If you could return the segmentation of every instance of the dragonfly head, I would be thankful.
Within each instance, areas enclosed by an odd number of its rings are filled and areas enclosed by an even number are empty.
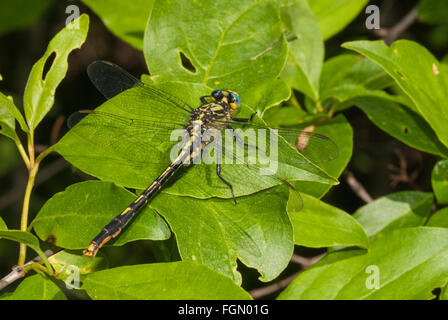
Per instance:
[[[236,92],[229,90],[225,90],[215,89],[211,94],[211,96],[214,102],[224,102],[230,106],[231,110],[232,113],[236,112],[241,105],[241,100],[239,96]]]

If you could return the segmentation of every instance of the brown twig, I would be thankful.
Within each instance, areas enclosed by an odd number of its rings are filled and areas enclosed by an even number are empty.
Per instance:
[[[388,164],[388,169],[394,173],[389,174],[389,178],[391,181],[391,186],[395,188],[400,182],[409,184],[413,189],[418,191],[422,191],[421,187],[414,182],[420,173],[420,169],[418,168],[409,174],[408,173],[407,162],[406,158],[400,149],[395,149],[394,151],[397,156],[399,160],[399,166],[397,167],[392,164]]]
[[[384,28],[377,30],[373,30],[374,33],[379,36],[389,45],[400,37],[417,19],[418,13],[418,8],[414,7],[400,20],[391,28]]]
[[[373,200],[372,198],[363,186],[355,177],[352,172],[348,172],[346,175],[346,181],[349,186],[354,193],[361,199],[365,202],[369,203]]]
[[[299,271],[291,275],[286,278],[267,286],[251,290],[249,293],[254,299],[258,299],[273,293],[284,288],[290,284],[295,278],[326,255],[325,253],[309,258],[304,257],[294,254],[291,259],[292,262],[296,263],[301,265],[302,269]]]
[[[33,264],[42,262],[42,257],[38,256],[23,265],[19,266],[13,266],[11,272],[0,280],[0,290],[1,290],[10,284],[25,276]],[[46,257],[49,257],[55,253],[51,250],[46,250],[44,253]]]

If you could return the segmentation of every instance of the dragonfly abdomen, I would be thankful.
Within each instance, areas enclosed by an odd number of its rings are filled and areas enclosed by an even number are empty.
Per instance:
[[[189,153],[184,152],[160,174],[158,178],[154,180],[152,184],[144,191],[127,207],[118,215],[109,222],[96,237],[92,240],[90,244],[83,252],[84,255],[93,258],[101,247],[111,239],[116,237],[129,222],[139,209],[145,205],[148,201],[161,187],[177,170],[182,164],[185,157],[189,156]]]

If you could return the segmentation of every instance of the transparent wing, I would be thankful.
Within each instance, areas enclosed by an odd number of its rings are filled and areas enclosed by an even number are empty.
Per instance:
[[[181,122],[186,121],[192,108],[181,99],[154,86],[143,83],[118,66],[109,62],[103,61],[96,61],[89,65],[87,72],[90,79],[97,89],[119,109],[131,115],[143,115],[147,118],[152,119],[157,119],[162,121]]]
[[[183,128],[181,124],[166,122],[136,119],[94,110],[84,110],[76,112],[69,117],[68,124],[71,129],[69,134],[78,136],[78,141],[84,145],[83,150],[88,150],[89,152],[79,152],[79,157],[98,159],[109,163],[114,162],[122,166],[140,169],[151,164],[162,164],[156,167],[158,171],[162,170],[171,163],[171,150],[176,144],[180,144],[179,148],[186,142],[188,133]]]
[[[308,160],[315,163],[319,163],[331,161],[338,157],[339,150],[335,142],[328,137],[314,132],[298,130],[298,129],[271,128],[258,123],[244,123],[233,121],[226,122],[242,136],[246,136],[255,130],[257,138],[264,129],[266,132],[267,142],[265,148],[270,148],[270,141],[283,139],[293,148],[299,153],[293,161],[296,163],[303,163]]]

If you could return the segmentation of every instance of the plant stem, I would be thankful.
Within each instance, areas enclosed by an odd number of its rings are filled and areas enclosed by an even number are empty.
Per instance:
[[[28,169],[30,166],[30,162],[25,150],[21,142],[20,141],[16,141],[16,145],[20,154],[24,161]]]
[[[29,203],[32,189],[34,185],[35,178],[38,170],[39,165],[37,162],[29,172],[28,180],[25,192],[22,210],[21,223],[20,231],[27,231],[28,221],[29,207]],[[19,267],[25,263],[26,255],[26,245],[20,242],[20,250],[18,263]]]
[[[35,150],[33,142],[33,135],[34,134],[30,133],[29,138],[28,148],[29,154],[29,166],[28,168],[29,172],[27,185],[25,191],[24,199],[22,209],[21,222],[20,231],[27,231],[28,225],[29,205],[31,194],[40,163],[52,150],[51,147],[42,152],[35,160]],[[20,242],[20,249],[19,254],[18,265],[20,266],[24,264],[26,259],[26,245]]]

